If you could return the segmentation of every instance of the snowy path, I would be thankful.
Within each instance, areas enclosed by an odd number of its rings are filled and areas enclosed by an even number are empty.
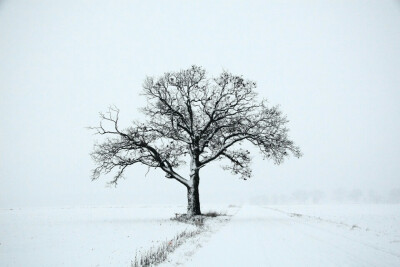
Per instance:
[[[353,229],[339,223],[329,222],[320,219],[292,213],[288,213],[264,207],[244,207],[232,218],[231,222],[212,237],[210,241],[202,246],[184,266],[400,266],[400,255],[399,246],[390,242],[382,242],[382,236],[374,232],[357,229]]]

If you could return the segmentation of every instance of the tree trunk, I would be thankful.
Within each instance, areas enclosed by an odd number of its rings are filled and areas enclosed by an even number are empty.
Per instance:
[[[193,187],[188,187],[188,192],[187,194],[188,198],[187,215],[192,216],[197,215],[201,215],[200,204],[199,195],[198,184],[196,185],[191,186]]]
[[[190,186],[187,187],[188,192],[187,194],[188,198],[187,215],[192,216],[197,215],[201,215],[200,203],[199,194],[199,171],[198,169],[194,167],[191,172],[190,179]]]

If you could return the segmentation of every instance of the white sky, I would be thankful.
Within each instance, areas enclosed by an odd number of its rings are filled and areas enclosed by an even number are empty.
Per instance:
[[[272,104],[279,104],[290,120],[290,135],[302,149],[304,156],[300,159],[291,158],[278,167],[254,154],[253,179],[244,181],[218,168],[218,164],[210,166],[201,173],[200,197],[203,203],[212,202],[235,203],[263,195],[288,194],[297,190],[320,190],[329,192],[338,188],[387,191],[400,186],[400,3],[393,1],[329,1],[294,3],[289,1],[125,1],[16,1],[0,1],[0,207],[29,206],[134,204],[153,203],[186,203],[185,188],[177,182],[165,179],[160,171],[152,171],[145,178],[146,168],[137,166],[130,169],[117,188],[105,188],[106,178],[91,183],[90,171],[94,166],[89,156],[95,138],[85,127],[98,124],[98,113],[113,103],[120,108],[122,123],[127,127],[132,119],[142,118],[138,110],[146,101],[139,95],[144,77],[186,68],[193,64],[204,66],[210,75],[217,75],[224,69],[258,82],[258,92]]]

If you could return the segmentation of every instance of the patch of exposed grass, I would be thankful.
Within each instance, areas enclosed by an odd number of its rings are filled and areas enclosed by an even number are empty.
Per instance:
[[[223,212],[210,211],[205,213],[202,215],[207,217],[211,217],[215,218],[213,217],[223,216],[227,216],[227,214]]]
[[[203,226],[206,219],[207,220],[209,218],[213,218],[221,216],[227,216],[227,214],[222,212],[210,211],[205,213],[204,213],[201,215],[189,216],[186,214],[180,214],[176,213],[174,218],[171,218],[171,220],[194,225],[199,226]]]
[[[180,222],[194,225],[200,227],[202,227],[204,224],[204,220],[205,220],[204,216],[201,215],[189,216],[186,214],[175,214],[175,218],[171,218],[171,220]]]
[[[157,247],[151,247],[148,251],[138,254],[136,253],[134,261],[131,262],[131,267],[137,267],[154,266],[159,264],[165,261],[170,253],[171,253],[178,247],[183,244],[186,240],[199,234],[202,230],[202,228],[198,228],[198,229],[190,231],[186,230],[178,234],[173,238],[162,243]]]
[[[136,253],[135,258],[131,263],[131,267],[136,267],[155,266],[165,261],[170,253],[171,253],[178,247],[183,244],[186,240],[195,236],[208,229],[205,225],[205,221],[209,219],[221,216],[228,216],[225,212],[209,211],[201,215],[189,216],[186,214],[180,214],[176,213],[174,218],[171,218],[171,220],[189,224],[197,226],[196,230],[186,230],[178,234],[173,238],[164,242],[162,242],[159,246],[150,248],[149,250],[140,253]]]

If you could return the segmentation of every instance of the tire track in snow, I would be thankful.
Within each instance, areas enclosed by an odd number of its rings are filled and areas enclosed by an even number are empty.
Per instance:
[[[363,244],[343,234],[345,230],[353,233],[348,229],[340,228],[332,224],[319,225],[320,221],[313,223],[308,222],[301,218],[291,217],[286,213],[260,207],[243,207],[227,225],[212,237],[205,247],[199,249],[190,261],[186,262],[184,266],[305,266],[400,266],[400,260],[397,256]]]
[[[358,244],[363,245],[368,247],[391,255],[400,258],[400,255],[385,249],[377,246],[368,242],[362,241],[352,238],[347,235],[342,234],[337,231],[333,231],[314,224],[317,222],[321,222],[335,225],[342,228],[344,230],[350,230],[355,229],[347,224],[341,222],[337,222],[330,220],[324,219],[319,217],[295,213],[288,212],[274,208],[264,207],[264,208],[276,211],[285,214],[294,219],[298,219],[298,223],[301,223],[306,226],[323,231],[332,235],[339,236],[350,241]],[[308,222],[303,219],[308,219]]]

